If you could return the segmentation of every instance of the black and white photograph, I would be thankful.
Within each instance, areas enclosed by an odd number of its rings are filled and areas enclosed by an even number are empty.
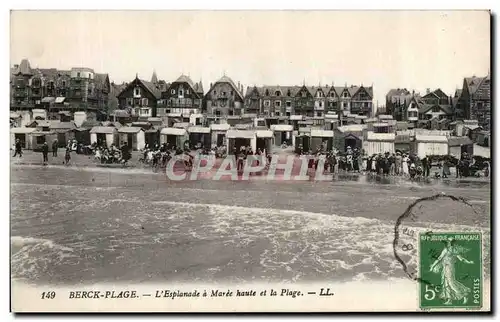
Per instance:
[[[491,249],[492,108],[491,11],[485,10],[411,11],[264,10],[260,11],[12,10],[10,14],[9,101],[10,111],[10,260],[11,312],[381,312],[490,311]]]

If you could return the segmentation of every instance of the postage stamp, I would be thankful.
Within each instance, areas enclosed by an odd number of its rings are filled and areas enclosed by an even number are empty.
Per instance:
[[[482,234],[478,232],[469,232],[465,233],[455,232],[420,234],[419,254],[420,276],[419,290],[420,300],[420,308],[424,309],[439,308],[482,308],[483,273],[482,264]]]

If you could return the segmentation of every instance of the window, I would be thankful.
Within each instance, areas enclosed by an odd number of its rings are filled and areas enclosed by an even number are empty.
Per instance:
[[[147,108],[141,108],[139,112],[141,116],[145,116],[149,115],[149,109]]]
[[[179,96],[183,96],[184,94],[184,93],[183,89],[179,89]]]
[[[45,136],[37,136],[36,142],[38,143],[36,144],[43,144],[45,141]]]
[[[49,83],[49,87],[52,88],[54,88],[54,81],[50,81]]]
[[[189,89],[186,90],[186,95],[189,95]]]
[[[81,75],[80,72],[77,72],[77,76],[79,79]]]
[[[91,95],[92,93],[92,88],[88,88],[88,95]]]
[[[317,93],[317,97],[324,97],[324,93],[322,91],[318,91]]]
[[[222,94],[223,98],[224,97],[226,96],[226,92],[223,91]]]
[[[279,116],[277,117],[281,116],[281,113],[277,111],[276,113],[275,111],[275,116]]]
[[[291,107],[291,101],[286,101],[286,107]]]
[[[134,96],[140,96],[140,87],[139,89],[138,87],[134,89]]]
[[[233,116],[234,115],[234,111],[231,109],[228,110],[228,115],[231,116]]]
[[[281,107],[281,101],[275,101],[275,107]]]
[[[220,117],[221,116],[221,112],[218,110],[216,110],[215,113],[216,116]]]
[[[142,106],[148,106],[148,99],[147,98],[143,98],[142,101]]]
[[[290,97],[291,96],[291,92],[289,88],[287,91],[287,96]]]
[[[281,96],[281,92],[280,91],[276,91],[275,94],[275,96]]]
[[[286,116],[289,117],[291,116],[291,112],[286,112]]]
[[[213,95],[217,95],[217,91],[215,89],[213,92]]]
[[[319,101],[319,106],[320,108],[323,107],[323,102]]]
[[[40,85],[40,79],[36,78],[34,79],[33,80],[32,86],[33,85],[35,87],[41,86]]]
[[[439,106],[435,106],[432,108],[432,112],[435,113],[436,113],[440,112],[440,107]]]
[[[307,95],[308,94],[304,91],[302,91],[301,94],[302,97],[306,97]]]
[[[265,96],[269,96],[269,91],[270,90],[266,89],[265,94]]]
[[[175,94],[176,93],[175,89],[172,89],[171,92],[171,94]]]
[[[317,116],[320,117],[322,117],[322,112],[317,112]]]
[[[335,97],[335,93],[334,92],[330,92],[329,96],[333,98]]]
[[[265,100],[264,102],[264,106],[267,107],[271,106],[270,105],[270,101],[269,100]]]
[[[350,97],[349,96],[348,92],[346,91],[343,92],[343,97],[346,98]]]

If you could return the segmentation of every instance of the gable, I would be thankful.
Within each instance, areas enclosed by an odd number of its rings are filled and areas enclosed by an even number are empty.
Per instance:
[[[178,97],[179,90],[182,88],[184,91],[183,97],[187,98],[201,99],[200,93],[196,91],[192,85],[190,83],[182,81],[183,82],[177,81],[175,81],[170,85],[166,91],[162,93],[162,98],[165,98]],[[188,94],[185,90],[189,90]],[[172,93],[172,90],[176,92]]]
[[[357,99],[372,99],[372,97],[364,87],[360,87],[359,90],[352,96],[355,97]]]
[[[442,98],[448,98],[448,96],[440,89],[438,89],[433,92],[437,97]]]
[[[303,94],[304,96],[309,98],[313,96],[306,86],[302,86],[297,92],[296,97],[303,97]]]
[[[122,98],[127,98],[133,96],[133,92],[134,88],[139,87],[140,87],[143,92],[146,93],[149,98],[153,99],[158,99],[157,95],[152,90],[152,89],[145,85],[145,83],[139,79],[136,78],[136,79],[128,84],[117,96],[117,98],[121,99]]]

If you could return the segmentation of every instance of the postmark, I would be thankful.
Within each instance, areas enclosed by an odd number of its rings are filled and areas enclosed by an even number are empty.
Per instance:
[[[483,297],[482,236],[481,232],[445,232],[441,233],[425,233],[419,235],[419,263],[420,279],[427,282],[419,284],[419,304],[421,309],[442,308],[482,308]]]
[[[426,235],[431,235],[440,229],[440,221],[446,220],[453,221],[465,216],[472,216],[476,215],[476,211],[472,205],[464,198],[440,193],[435,195],[419,198],[409,205],[405,211],[397,220],[394,229],[393,252],[396,260],[407,277],[422,284],[430,284],[426,277],[419,274],[419,236]],[[454,223],[460,224],[456,220]]]

